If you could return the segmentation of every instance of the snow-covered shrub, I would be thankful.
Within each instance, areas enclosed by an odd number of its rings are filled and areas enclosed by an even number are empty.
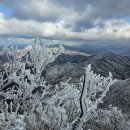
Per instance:
[[[85,123],[92,118],[92,116],[96,113],[98,104],[102,103],[102,99],[105,97],[106,93],[111,85],[116,81],[112,79],[112,75],[111,72],[107,78],[103,77],[94,73],[91,69],[91,65],[88,65],[85,69],[85,74],[82,78],[78,88],[74,85],[69,83],[70,78],[66,82],[55,85],[48,85],[47,83],[41,75],[46,65],[54,61],[57,56],[61,54],[65,50],[60,44],[58,49],[54,52],[50,50],[39,40],[35,40],[32,45],[30,52],[26,54],[26,60],[23,62],[21,57],[17,56],[17,50],[13,49],[7,49],[2,53],[5,53],[9,59],[9,63],[7,63],[3,72],[0,72],[0,110],[1,114],[0,123],[0,128],[4,128],[6,130],[13,130],[17,129],[22,130],[20,129],[27,130],[47,130],[45,129],[54,130],[79,130],[83,129]],[[27,64],[32,66],[32,69],[27,69],[26,66]]]
[[[130,128],[127,123],[129,122],[127,122],[128,118],[127,115],[121,113],[123,112],[116,107],[112,107],[110,104],[109,109],[98,109],[90,121],[91,126],[93,125],[101,127],[102,130],[107,129],[107,128],[111,130],[121,130],[121,126],[124,127],[125,130],[127,130],[126,127],[129,127]]]

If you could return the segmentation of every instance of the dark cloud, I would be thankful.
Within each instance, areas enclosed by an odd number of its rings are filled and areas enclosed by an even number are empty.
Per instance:
[[[8,0],[0,0],[0,6],[4,6],[8,8],[12,11],[12,17],[15,17],[19,19],[28,20],[28,19],[38,21],[42,21],[40,22],[47,21],[54,21],[60,16],[60,12],[56,6],[51,4],[52,3],[44,2],[43,1],[43,0],[15,0],[12,1]]]
[[[60,6],[68,8],[72,8],[76,11],[83,11],[86,7],[87,5],[93,3],[93,0],[79,0],[81,1],[77,0],[53,0],[52,2],[57,5]]]
[[[59,16],[63,16],[66,14],[70,15],[74,13],[74,12],[79,13],[86,13],[86,16],[89,10],[86,10],[87,7],[91,5],[93,8],[89,15],[89,18],[100,18],[98,17],[105,18],[111,18],[129,16],[130,14],[130,0],[79,0],[51,0],[53,1],[45,0],[12,0],[14,1],[6,0],[0,0],[0,5],[3,6],[10,8],[12,11],[13,16],[21,19],[25,19],[44,20],[54,20],[58,18]]]
[[[80,32],[84,30],[85,29],[89,29],[93,27],[94,27],[94,22],[90,20],[85,20],[87,21],[82,20],[78,20],[80,21],[75,22],[75,29],[74,29],[76,32]]]
[[[91,5],[93,8],[93,12],[91,12],[91,17],[96,18],[100,18],[98,17],[105,18],[114,18],[119,17],[130,16],[130,0],[79,0],[81,1],[77,0],[53,0],[52,2],[57,5],[60,6],[68,8],[73,8],[75,11],[80,12],[84,12],[88,6],[89,5]]]
[[[94,13],[92,14],[94,18],[95,17],[100,17],[106,19],[119,18],[127,16],[130,16],[130,7],[129,9],[130,5],[130,1],[128,0],[100,0],[100,3],[99,1],[95,1],[93,4],[93,5],[95,9]]]

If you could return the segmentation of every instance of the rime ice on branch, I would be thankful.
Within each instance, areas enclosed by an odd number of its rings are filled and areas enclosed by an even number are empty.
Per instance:
[[[63,46],[59,44],[59,47],[56,52],[51,51],[39,40],[35,40],[32,45],[32,48],[29,55],[27,54],[26,58],[26,62],[29,62],[29,56],[33,65],[33,70],[27,69],[25,63],[21,61],[21,57],[17,57],[17,50],[11,49],[5,52],[9,60],[9,62],[6,67],[4,73],[0,72],[0,97],[3,97],[0,100],[0,105],[1,117],[4,117],[0,121],[0,128],[7,126],[7,130],[11,128],[16,129],[19,125],[25,130],[31,129],[38,130],[44,129],[55,130],[82,130],[83,126],[96,112],[98,104],[102,103],[102,99],[106,96],[106,92],[108,91],[110,86],[116,81],[112,79],[112,74],[110,73],[108,77],[103,77],[94,73],[91,69],[91,64],[86,67],[85,75],[81,79],[79,87],[83,89],[81,91],[74,85],[69,83],[69,80],[54,86],[50,85],[47,85],[44,79],[41,74],[47,64],[54,61],[57,56],[61,54],[64,50]],[[16,83],[5,91],[3,91],[3,87],[12,82]],[[39,87],[41,88],[40,92],[38,91]]]
[[[84,69],[86,70],[84,75],[83,80],[84,80],[82,86],[83,86],[80,99],[80,104],[81,112],[80,116],[78,120],[74,125],[74,130],[81,130],[83,126],[83,124],[89,120],[93,115],[96,112],[98,104],[101,103],[102,103],[102,99],[106,96],[106,92],[109,91],[110,86],[117,80],[113,80],[112,77],[113,77],[111,73],[110,72],[108,77],[99,76],[101,75],[99,73],[98,75],[93,72],[93,70],[91,70],[91,65],[89,65]]]

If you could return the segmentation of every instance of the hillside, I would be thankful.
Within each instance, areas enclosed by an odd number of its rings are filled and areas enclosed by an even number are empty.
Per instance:
[[[118,81],[110,87],[110,91],[108,92],[107,93],[106,97],[104,98],[104,102],[103,106],[107,107],[112,104],[112,105],[117,107],[123,110],[123,112],[128,114],[129,116],[130,114],[130,78],[125,80],[120,80]]]
[[[95,72],[100,74],[104,76],[107,76],[109,72],[113,72],[112,73],[114,77],[114,78],[118,79],[122,79],[123,80],[129,78],[130,78],[130,59],[129,57],[117,55],[113,53],[109,52],[101,54],[98,55],[95,55],[87,57],[81,57],[78,59],[74,61],[69,60],[63,63],[61,60],[62,59],[68,59],[68,55],[62,55],[56,59],[56,62],[55,62],[49,66],[48,66],[44,72],[44,76],[46,77],[48,81],[51,81],[51,79],[59,80],[60,78],[63,79],[66,77],[72,77],[72,78],[74,82],[77,81],[78,83],[79,77],[81,77],[83,75],[84,71],[84,67],[85,67],[89,64],[91,64],[94,71]],[[71,59],[72,58],[73,60],[73,57],[69,58]]]

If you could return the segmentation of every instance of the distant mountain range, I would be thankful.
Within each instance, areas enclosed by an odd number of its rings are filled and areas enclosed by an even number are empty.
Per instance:
[[[59,77],[70,76],[75,77],[77,74],[79,78],[84,73],[83,68],[87,66],[88,64],[92,64],[92,68],[95,72],[100,74],[104,76],[108,75],[109,72],[112,72],[115,78],[120,79],[125,79],[130,77],[130,58],[127,56],[123,56],[110,52],[106,52],[101,54],[97,54],[91,55],[88,53],[84,53],[79,50],[69,46],[63,45],[65,49],[65,53],[61,54],[58,58],[56,58],[55,62],[54,62],[49,65],[50,69],[46,69],[46,74],[49,79],[48,73],[49,74],[50,74],[52,68],[52,71],[56,71],[55,70],[56,67],[59,74],[59,71],[62,67],[62,75],[59,75]],[[27,46],[23,44],[24,45],[19,46],[19,48],[25,47],[26,48],[19,50],[22,52],[19,54],[26,54],[30,48],[30,46]],[[5,55],[1,55],[3,56],[0,56],[0,64],[5,64],[3,63],[7,62],[7,58]],[[52,45],[54,46],[50,46],[48,47],[52,49],[58,46],[56,45]],[[71,74],[70,70],[69,72],[67,71],[71,68],[72,68],[74,74]],[[65,73],[63,67],[67,67],[65,66],[69,67],[65,69]],[[56,75],[56,73],[53,77],[54,80]],[[56,72],[52,72],[54,73]],[[78,73],[79,71],[79,75]]]
[[[18,44],[13,44],[13,46],[18,48],[19,49],[23,49],[29,45],[24,43],[20,43]],[[0,46],[0,50],[1,50],[5,47],[7,47],[3,44],[1,45]]]
[[[86,54],[88,55],[101,54],[109,51],[110,52],[121,55],[130,56],[130,41],[125,41],[111,42],[113,41],[109,42],[103,41],[98,42],[94,42],[90,41],[92,42],[87,42],[83,44],[73,45],[67,45],[63,44],[64,48],[69,51],[72,51],[68,53],[70,53],[74,54],[74,53],[78,54],[75,52],[78,52],[79,54],[79,52],[86,55]],[[18,49],[23,49],[28,46],[28,44],[22,43],[20,44],[15,44],[12,46],[17,46]],[[49,48],[54,48],[58,46],[57,44],[55,45],[48,45]],[[0,51],[3,47],[4,49],[4,45],[0,45]]]
[[[81,77],[84,73],[84,67],[86,67],[89,63],[90,65],[91,63],[93,71],[104,76],[107,76],[109,72],[113,72],[112,73],[116,79],[125,79],[130,78],[130,58],[126,56],[121,56],[110,52],[106,52],[106,53],[96,55],[88,56],[72,56],[63,54],[56,59],[56,61],[47,67],[44,74],[48,81],[54,80],[54,81],[58,80],[63,79],[66,77],[72,77],[74,83],[76,80],[78,83],[79,77]]]
[[[86,53],[90,55],[101,54],[107,52],[111,52],[117,54],[126,56],[130,56],[130,40],[126,41],[110,41],[112,42],[104,41],[94,42],[90,41],[92,42],[87,42],[83,44],[73,45],[63,45],[66,50],[69,50],[78,52],[82,53]],[[48,46],[51,47],[55,47],[58,45],[50,45],[52,46]]]
[[[79,55],[90,56],[90,54],[86,52],[84,52],[81,50],[75,47],[64,45],[63,46],[65,49],[64,55],[65,54],[69,55],[67,54],[72,55]],[[58,47],[58,44],[54,45],[47,46],[50,48],[54,48]]]
[[[96,54],[100,54],[110,51],[108,52],[113,52],[113,53],[121,55],[130,56],[130,43],[125,44],[121,43],[112,43],[114,44],[110,43],[102,43],[100,44],[96,43],[98,44],[84,43],[86,44],[76,45],[71,46],[76,49],[78,51],[85,52],[83,53]]]

